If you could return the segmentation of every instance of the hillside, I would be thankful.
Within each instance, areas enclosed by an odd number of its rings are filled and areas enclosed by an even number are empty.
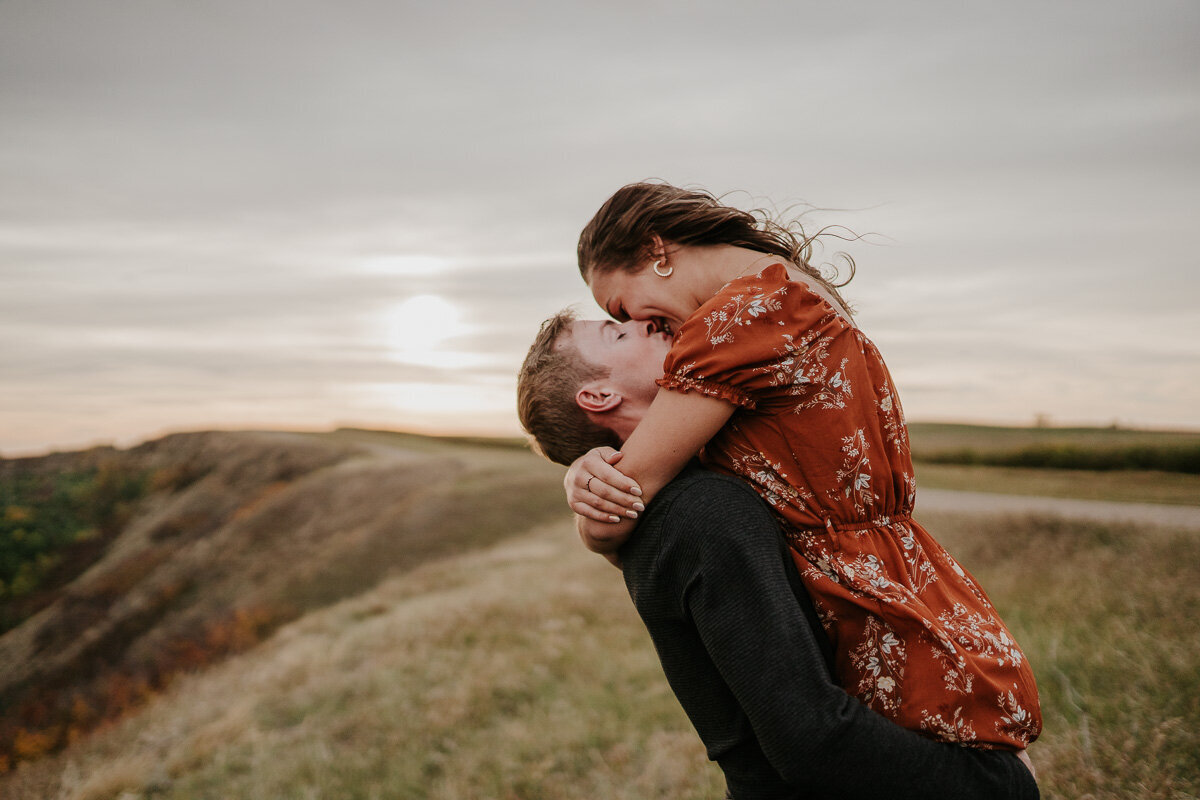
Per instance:
[[[42,570],[16,570],[0,610],[5,625],[0,640],[0,769],[54,751],[98,725],[121,716],[167,686],[179,672],[193,670],[254,645],[280,625],[311,610],[366,590],[387,574],[516,533],[549,516],[563,514],[558,469],[517,448],[440,444],[417,437],[346,430],[324,435],[273,433],[180,433],[124,451],[109,448],[0,462],[0,495],[10,522],[9,546],[38,537],[43,549],[25,565],[42,564]],[[72,524],[83,528],[57,545],[44,541],[53,521],[70,534]]]
[[[358,431],[331,434],[187,434],[136,447],[0,463],[0,476],[70,475],[73,498],[110,528],[84,537],[78,546],[104,544],[89,567],[57,589],[51,567],[40,590],[54,595],[37,612],[0,637],[0,669],[15,697],[41,686],[23,721],[9,745],[25,753],[0,780],[4,800],[283,800],[325,798],[686,800],[721,796],[722,782],[673,697],[615,569],[581,548],[561,507],[560,470],[513,444]],[[1032,750],[1046,798],[1179,800],[1200,796],[1200,645],[1193,622],[1200,607],[1200,541],[1195,530],[1030,516],[938,512],[921,518],[983,583],[1030,658],[1039,681],[1047,728]],[[76,683],[56,688],[45,676],[66,662]],[[57,626],[82,625],[39,650],[36,644]],[[54,722],[50,713],[65,699],[68,722]],[[88,597],[103,610],[79,617]],[[163,592],[174,581],[188,582],[187,590]]]

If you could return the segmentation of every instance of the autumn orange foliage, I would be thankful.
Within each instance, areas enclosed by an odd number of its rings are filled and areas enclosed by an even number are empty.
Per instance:
[[[0,724],[0,774],[7,772],[21,761],[29,761],[64,748],[89,731],[118,720],[140,707],[166,688],[178,674],[200,669],[225,657],[251,648],[282,623],[295,615],[290,610],[263,606],[248,606],[197,626],[189,635],[178,636],[166,644],[152,663],[134,666],[110,667],[69,689],[43,689],[34,691],[10,704]]]

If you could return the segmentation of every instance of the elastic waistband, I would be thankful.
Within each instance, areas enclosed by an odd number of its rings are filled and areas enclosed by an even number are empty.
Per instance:
[[[912,520],[911,514],[903,513],[879,518],[872,520],[863,520],[852,522],[837,522],[830,518],[826,518],[824,526],[820,527],[793,529],[797,534],[815,534],[825,532],[831,533],[848,532],[854,532],[878,528],[888,528],[898,524],[909,524]]]

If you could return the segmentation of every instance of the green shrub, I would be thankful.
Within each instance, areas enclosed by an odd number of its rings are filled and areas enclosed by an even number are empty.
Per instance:
[[[110,463],[94,469],[53,473],[26,472],[12,469],[0,473],[0,632],[21,621],[6,608],[7,602],[35,592],[58,563],[65,548],[98,535],[114,535],[128,519],[135,504],[145,493],[146,480],[142,473]]]
[[[1147,470],[1193,474],[1200,474],[1200,444],[1141,444],[1112,447],[1088,447],[1071,444],[1049,444],[1038,444],[1010,450],[982,451],[972,448],[962,448],[917,455],[917,459],[931,463],[1065,469],[1100,471],[1129,470]]]

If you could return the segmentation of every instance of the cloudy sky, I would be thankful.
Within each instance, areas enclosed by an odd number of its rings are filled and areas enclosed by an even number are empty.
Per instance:
[[[707,188],[742,206],[812,204],[816,219],[873,234],[850,249],[860,268],[845,293],[890,363],[911,418],[1029,423],[1037,414],[1054,421],[1200,428],[1200,274],[1195,232],[1200,215],[1200,4],[1185,2],[929,3],[675,2],[347,2],[0,0],[0,452],[10,455],[110,441],[126,445],[169,430],[227,427],[325,428],[339,424],[444,431],[515,433],[513,375],[540,320],[569,302],[598,314],[573,265],[577,232],[607,195],[624,183],[650,177]]]

